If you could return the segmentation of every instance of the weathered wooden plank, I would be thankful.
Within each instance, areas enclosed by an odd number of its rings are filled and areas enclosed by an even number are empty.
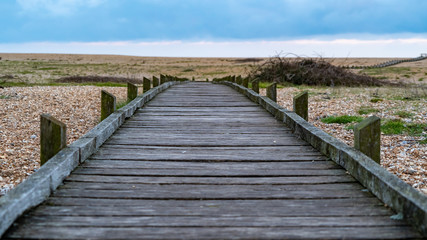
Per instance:
[[[284,177],[176,177],[142,176],[121,176],[99,175],[82,175],[75,173],[67,178],[66,182],[89,182],[112,183],[135,184],[142,184],[146,183],[153,184],[210,184],[233,185],[241,184],[250,185],[269,184],[273,185],[282,184],[322,184],[345,183],[354,183],[355,181],[353,178],[347,175],[327,176],[302,176],[294,177],[290,176]]]
[[[297,160],[304,161],[322,161],[327,159],[318,152],[311,150],[311,147],[297,146],[256,147],[246,148],[242,147],[172,147],[126,145],[109,145],[107,142],[106,145],[90,158],[95,159],[112,160],[116,159],[133,160],[170,160],[201,161],[293,161]]]
[[[313,227],[219,227],[205,227],[207,228],[193,227],[174,228],[168,227],[126,227],[122,228],[114,227],[100,227],[96,228],[92,227],[83,228],[79,227],[62,227],[48,228],[37,226],[28,226],[18,231],[10,232],[8,237],[21,238],[29,235],[33,238],[44,239],[55,236],[61,239],[160,239],[226,239],[230,238],[241,239],[375,239],[379,236],[384,239],[420,238],[421,236],[413,231],[410,227],[404,227],[396,228],[395,226],[387,227],[337,227],[333,228]]]
[[[288,191],[296,191],[294,190],[303,191],[301,190],[308,191],[308,190],[315,191],[326,190],[330,189],[339,190],[350,190],[361,191],[365,189],[357,183],[347,183],[325,184],[303,184],[305,185],[298,184],[272,184],[266,183],[262,185],[257,183],[257,186],[264,187],[267,191],[272,185],[276,188],[280,187],[281,190]],[[67,185],[61,186],[60,190],[63,191],[67,189],[92,190],[130,190],[137,191],[146,189],[146,185],[150,184],[153,185],[152,183],[135,184],[115,183],[84,182],[68,182],[67,180]],[[224,185],[222,184],[218,184],[214,182],[210,183],[200,184],[196,182],[192,184],[185,184],[190,186],[199,185],[205,185],[206,188],[210,187],[210,185]],[[172,183],[171,185],[179,185],[181,184]],[[237,184],[240,185],[251,185],[249,184]]]
[[[47,227],[146,227],[323,227],[327,228],[344,227],[363,227],[386,226],[409,226],[403,221],[393,220],[386,216],[366,216],[322,217],[291,217],[235,216],[217,216],[219,217],[195,216],[30,216],[17,224],[31,224],[32,226]]]
[[[157,127],[147,126],[143,127],[129,126],[123,127],[116,131],[117,134],[121,134],[125,132],[131,132],[135,134],[150,134],[163,133],[168,132],[172,134],[225,134],[230,135],[235,134],[239,134],[243,135],[248,134],[253,134],[284,133],[288,133],[287,129],[270,127],[258,128],[246,128],[242,126],[231,129],[225,129],[220,127],[207,129],[202,127],[196,128],[196,127],[189,129],[182,129],[178,128],[170,129],[171,128],[166,126],[162,127],[161,126]]]
[[[198,135],[193,137],[189,136],[185,138],[184,137],[166,136],[153,137],[151,136],[146,137],[130,136],[129,137],[123,136],[122,137],[118,136],[111,137],[106,144],[117,145],[132,145],[159,146],[225,146],[249,146],[247,147],[256,146],[297,146],[306,145],[306,143],[300,140],[291,138],[258,138],[242,137],[236,135],[232,137],[210,137],[202,135]]]
[[[211,201],[171,200],[151,200],[129,199],[103,199],[81,198],[50,197],[46,202],[44,206],[40,206],[40,210],[33,210],[41,214],[44,212],[52,212],[48,215],[56,215],[52,211],[56,212],[61,216],[61,212],[49,208],[55,206],[59,209],[59,206],[75,206],[96,207],[113,208],[117,206],[126,206],[131,209],[134,206],[145,206],[146,208],[157,209],[157,213],[161,207],[165,212],[174,207],[190,209],[188,212],[194,213],[193,208],[201,209],[212,208],[216,209],[221,208],[225,214],[233,214],[241,216],[279,216],[278,214],[293,216],[362,216],[375,215],[388,216],[393,213],[382,206],[384,205],[376,197],[358,198],[351,202],[347,199],[303,199],[291,200],[287,199],[279,200],[219,200]],[[303,214],[299,213],[295,214],[295,211],[302,208],[305,210]],[[259,208],[259,215],[255,214],[255,208]],[[386,209],[379,212],[372,209]],[[244,211],[241,209],[252,209],[249,211]],[[215,216],[223,216],[216,213]],[[187,214],[177,214],[180,215],[189,215]],[[211,215],[202,215],[206,217]],[[347,214],[347,210],[351,210]],[[265,214],[261,213],[265,210]],[[360,212],[355,211],[360,209]]]
[[[281,170],[267,169],[269,170],[259,169],[255,170],[251,169],[234,170],[220,169],[219,170],[213,169],[200,169],[196,170],[192,169],[178,169],[174,168],[164,169],[157,169],[113,168],[85,168],[79,167],[74,172],[75,174],[98,175],[121,176],[200,176],[204,177],[213,176],[221,177],[242,176],[255,176],[259,177],[274,176],[278,177],[293,176],[327,176],[346,175],[345,171],[342,169],[299,169]]]
[[[137,161],[115,160],[88,160],[83,167],[86,168],[123,168],[146,169],[176,169],[199,170],[204,169],[237,171],[246,170],[282,170],[305,169],[305,170],[312,169],[343,169],[339,166],[331,161],[313,162],[296,161],[292,162],[267,162],[269,163],[261,162],[217,162],[213,163],[205,162],[181,162],[159,161]]]
[[[209,161],[215,161],[222,162],[226,161],[243,162],[255,161],[278,162],[293,161],[297,160],[304,161],[324,161],[326,158],[322,156],[316,156],[292,154],[281,155],[273,156],[240,156],[238,152],[230,153],[229,155],[216,153],[215,155],[207,153],[203,154],[182,154],[178,153],[176,154],[172,152],[167,156],[154,153],[151,154],[146,152],[138,154],[139,153],[126,152],[126,154],[121,154],[111,155],[115,152],[110,153],[106,153],[105,148],[102,153],[106,155],[97,154],[92,157],[92,159],[113,160],[123,160],[138,161],[142,160],[151,161],[198,161],[202,162]]]
[[[127,126],[138,127],[142,127],[146,126],[153,127],[165,127],[169,128],[172,127],[177,128],[192,127],[193,124],[195,128],[222,128],[220,129],[230,128],[228,129],[239,127],[248,127],[250,128],[255,127],[259,124],[255,122],[251,123],[251,122],[243,124],[237,121],[225,123],[226,122],[219,123],[215,121],[211,121],[195,122],[192,124],[187,122],[181,121],[173,121],[173,119],[168,120],[160,121],[139,121],[125,122],[123,127],[129,127]],[[266,123],[263,127],[280,127],[279,123]]]
[[[208,122],[213,121],[221,123],[234,122],[241,122],[242,124],[257,123],[259,126],[261,121],[262,125],[267,124],[276,124],[280,127],[282,123],[273,118],[264,116],[260,117],[256,117],[240,116],[241,117],[233,116],[181,116],[177,117],[165,116],[147,116],[143,115],[141,116],[134,116],[127,121],[128,123],[143,121],[149,121],[147,122],[156,121],[162,121],[169,122],[167,121],[183,122],[187,122],[191,124],[193,122]]]
[[[212,108],[233,107],[253,107],[258,106],[254,103],[250,102],[236,102],[232,101],[228,102],[207,102],[203,103],[197,102],[184,102],[180,103],[176,102],[156,102],[158,101],[151,103],[147,104],[147,106],[152,107],[166,106],[169,107],[188,107],[186,106],[193,107],[208,107]]]
[[[336,199],[327,199],[332,203],[327,203],[325,199],[271,200],[218,200],[214,201],[210,200],[204,201],[196,200],[152,200],[130,199],[123,198],[121,199],[101,198],[55,197],[56,202],[75,199],[75,205],[70,205],[62,204],[55,206],[42,205],[29,213],[30,215],[47,216],[203,216],[210,217],[233,216],[250,216],[254,217],[258,216],[273,217],[329,217],[362,216],[383,216],[390,217],[394,213],[381,205],[371,203],[367,204],[366,198],[357,198],[350,201],[348,198],[342,199],[352,204],[336,205],[331,204],[336,203]],[[103,205],[94,204],[96,200],[100,201]],[[91,205],[84,206],[83,203],[91,203]],[[141,203],[139,206],[134,203]],[[133,204],[123,204],[133,202]]]
[[[350,190],[320,189],[315,191],[311,190],[287,190],[285,187],[273,185],[268,187],[264,185],[212,185],[208,188],[203,185],[142,185],[141,190],[137,191],[131,190],[97,190],[87,189],[83,192],[78,189],[59,190],[52,194],[57,197],[76,197],[99,198],[119,199],[121,198],[144,199],[175,199],[210,200],[233,199],[314,199],[319,198],[323,199],[340,198],[361,198],[370,196],[369,192]]]
[[[138,109],[132,117],[156,116],[166,116],[170,115],[183,116],[203,116],[220,117],[224,116],[235,117],[235,116],[240,117],[248,117],[246,118],[255,117],[272,117],[268,112],[258,111],[261,110],[256,108],[252,110],[245,108],[243,108],[248,110],[244,111],[230,111],[232,110],[224,111],[218,111],[214,112],[207,109],[204,111],[198,111],[204,109],[200,108],[194,109],[193,110],[185,108],[180,108],[182,109],[176,111],[172,108],[161,108],[163,107],[155,108],[144,108]]]
[[[191,106],[183,108],[184,107],[156,106],[157,107],[151,106],[144,106],[144,108],[138,109],[135,114],[140,114],[148,112],[203,112],[214,113],[214,109],[207,107],[191,107]],[[237,107],[233,107],[226,106],[216,109],[217,110],[222,110],[219,112],[225,112],[225,113],[229,112],[246,113],[260,112],[261,110],[264,114],[265,111],[259,106]]]

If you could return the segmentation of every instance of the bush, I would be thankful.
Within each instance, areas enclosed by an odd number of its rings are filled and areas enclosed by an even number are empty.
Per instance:
[[[383,81],[366,75],[357,74],[353,73],[349,70],[331,64],[322,59],[296,58],[288,58],[276,57],[270,59],[262,65],[257,66],[250,72],[249,76],[253,79],[257,78],[261,81],[274,82],[280,83],[287,82],[299,85],[303,84],[308,85],[344,86],[378,86],[386,84]]]
[[[340,116],[334,117],[336,116],[331,116],[321,119],[322,122],[325,123],[329,124],[334,123],[345,124],[353,122],[360,122],[364,119],[363,118],[359,116],[355,116],[343,115],[344,116]]]

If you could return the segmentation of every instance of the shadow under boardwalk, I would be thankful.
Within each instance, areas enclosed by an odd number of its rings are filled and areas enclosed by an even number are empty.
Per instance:
[[[293,136],[289,130],[260,107],[227,86],[202,83],[188,83],[175,86],[161,94],[125,122],[119,130],[88,160],[74,171],[46,202],[21,216],[7,233],[5,238],[78,239],[249,239],[300,238],[310,239],[343,238],[392,239],[421,237],[406,222],[390,218],[394,213],[368,192],[343,169],[320,154],[305,142]]]

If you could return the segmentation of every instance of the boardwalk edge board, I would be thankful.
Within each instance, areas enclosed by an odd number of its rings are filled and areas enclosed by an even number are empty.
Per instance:
[[[115,112],[101,122],[83,136],[62,150],[50,159],[36,172],[23,182],[10,191],[0,199],[0,237],[21,214],[46,200],[50,195],[75,168],[98,150],[101,145],[123,124],[125,119],[131,117],[137,109],[154,98],[157,94],[178,83],[179,82],[167,82],[159,86],[151,89],[145,93],[139,96],[125,106]]]
[[[249,89],[232,82],[225,81],[217,83],[226,85],[245,95],[254,102],[259,104],[279,120],[289,127],[295,135],[306,141],[323,154],[330,158],[345,169],[364,186],[384,203],[400,214],[425,236],[427,236],[427,196],[416,190],[406,183],[379,165],[374,161],[359,151],[349,146],[343,142],[333,137],[309,123],[295,113],[282,107],[275,102]]]

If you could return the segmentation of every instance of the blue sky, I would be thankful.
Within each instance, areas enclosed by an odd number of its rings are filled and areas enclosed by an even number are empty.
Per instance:
[[[214,56],[252,56],[273,55],[280,52],[290,52],[307,55],[320,54],[330,56],[357,56],[361,54],[370,54],[399,56],[406,54],[410,56],[427,51],[427,0],[421,0],[1,0],[0,5],[0,52],[25,51],[67,52],[78,53],[79,45],[81,53],[107,53],[137,55],[168,55],[161,49],[168,49],[170,56],[179,55],[196,56],[203,54]],[[207,48],[217,48],[217,52]]]

